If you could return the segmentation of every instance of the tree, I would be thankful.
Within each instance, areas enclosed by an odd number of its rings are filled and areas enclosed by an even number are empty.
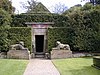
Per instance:
[[[78,4],[74,6],[62,13],[64,15],[66,15],[67,13],[67,15],[72,13],[73,11],[74,13],[80,11],[82,7],[82,5]]]
[[[32,1],[22,2],[21,1],[22,7],[22,8],[26,9],[28,11],[32,10],[36,5],[38,3],[34,0],[30,0]]]
[[[68,13],[63,14],[67,16],[68,16],[69,19],[67,23],[65,24],[69,23],[69,25],[70,23],[69,28],[72,28],[74,31],[75,35],[73,36],[74,38],[75,39],[71,41],[74,41],[74,50],[76,47],[76,51],[78,48],[79,50],[94,51],[99,51],[100,47],[100,33],[99,35],[100,31],[100,20],[99,22],[100,14],[100,6],[98,5],[93,6],[93,4],[89,3],[87,3],[82,7],[77,8],[76,6],[75,6],[66,11]],[[71,32],[70,34],[72,34]]]
[[[66,5],[64,4],[59,3],[57,4],[53,7],[53,12],[58,14],[62,14],[64,12],[68,9]]]
[[[12,6],[12,2],[8,0],[0,0],[0,8],[1,8],[11,14],[12,13],[13,13],[14,9],[13,11],[14,7]]]
[[[9,29],[11,20],[11,15],[6,11],[1,8],[0,9],[0,51],[4,51],[8,50],[8,48],[9,40],[7,39],[8,35],[8,31],[7,30]]]
[[[93,4],[93,5],[98,4],[100,4],[100,0],[81,0],[83,1],[87,1]]]
[[[96,2],[95,0],[96,4],[100,4],[100,0],[96,0]]]
[[[10,25],[11,19],[11,15],[7,12],[1,8],[0,9],[0,26],[6,26]]]

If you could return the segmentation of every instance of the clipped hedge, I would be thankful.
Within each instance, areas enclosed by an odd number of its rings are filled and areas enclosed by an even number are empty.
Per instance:
[[[22,14],[18,15],[12,15],[12,21],[11,26],[14,27],[24,27],[28,26],[24,23],[27,22],[53,22],[56,23],[52,26],[56,27],[60,27],[64,26],[66,21],[67,21],[67,17],[62,15],[54,14]]]
[[[95,32],[91,29],[90,31],[88,27],[88,29],[83,29],[83,28],[82,26],[79,30],[81,31],[78,31],[78,29],[69,27],[57,27],[55,28],[49,28],[48,31],[48,50],[51,51],[52,49],[52,48],[56,47],[56,41],[60,41],[61,43],[65,43],[66,45],[66,43],[70,45],[72,51],[86,51],[86,52],[90,51],[94,52],[95,50],[95,52],[100,51],[100,45],[99,47],[100,43],[99,45],[100,41],[100,37],[99,39],[100,35],[99,32]]]
[[[64,28],[58,27],[60,28],[56,27],[58,28],[49,28],[48,31],[48,50],[51,51],[52,49],[52,48],[56,47],[56,41],[60,41],[62,43],[69,44],[71,47],[72,50],[74,43],[74,38],[75,40],[74,36],[75,36],[74,32],[72,28]]]
[[[31,28],[25,27],[11,27],[8,31],[8,38],[11,46],[13,44],[19,43],[19,41],[23,41],[25,45],[25,47],[27,47],[30,51],[31,49]]]

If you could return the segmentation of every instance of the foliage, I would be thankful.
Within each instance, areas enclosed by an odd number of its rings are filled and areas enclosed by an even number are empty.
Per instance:
[[[4,10],[0,8],[0,26],[5,26],[10,25],[11,19],[11,15],[9,14]]]
[[[18,28],[14,27],[13,28],[3,27],[4,26],[0,27],[0,51],[8,51],[9,50],[9,46],[20,42],[21,41],[23,41],[25,43],[25,47],[27,47],[30,51],[31,49],[31,28],[26,28],[24,27],[20,28],[22,27]]]
[[[73,37],[75,36],[74,32],[72,28],[49,28],[48,31],[48,49],[50,52],[52,48],[56,47],[56,41],[60,41],[62,43],[69,44],[71,47],[72,50],[72,46],[73,48],[75,38]]]
[[[32,0],[25,2],[21,2],[22,6],[22,8],[26,9],[27,11],[31,11],[33,8],[34,10],[34,8],[37,4],[38,3],[34,0]]]
[[[13,8],[14,8],[12,5],[11,1],[7,0],[0,0],[0,8],[1,8],[7,12],[11,14],[13,12]]]
[[[19,27],[23,26],[24,27],[28,25],[25,25],[25,22],[54,22],[55,24],[51,26],[54,27],[61,27],[61,29],[59,28],[49,29],[48,34],[48,41],[49,45],[48,47],[50,51],[51,49],[51,48],[56,46],[55,44],[57,40],[61,41],[63,43],[67,43],[71,46],[71,50],[77,50],[94,51],[99,51],[100,47],[100,20],[99,22],[100,14],[100,5],[97,5],[93,6],[92,4],[88,3],[82,7],[81,5],[77,5],[68,10],[63,14],[62,15],[54,14],[25,14],[16,15],[12,15],[13,20],[11,24],[12,27]],[[63,29],[64,28],[66,29]]]
[[[11,17],[6,11],[1,8],[0,9],[0,51],[7,51],[8,49],[9,41],[7,37],[8,35],[8,30],[10,26],[11,18]]]
[[[54,64],[61,74],[62,75],[99,75],[100,74],[100,70],[96,69],[90,65],[93,65],[93,60],[90,58],[72,58],[70,59],[63,59],[53,60],[53,62]]]
[[[83,1],[87,1],[93,4],[94,5],[100,4],[100,0],[81,0]]]
[[[66,16],[55,14],[22,14],[18,15],[12,15],[12,21],[11,26],[14,27],[24,27],[28,26],[24,23],[27,22],[53,22],[56,23],[52,26],[54,27],[61,27],[65,25],[65,21],[67,21],[66,18]]]
[[[75,10],[74,8],[72,11],[72,8],[70,9],[65,13],[63,14],[67,16],[68,16],[69,21],[68,21],[70,25],[69,26],[69,27],[74,29],[75,36],[73,37],[75,37],[75,41],[73,42],[75,42],[73,46],[74,46],[74,50],[76,47],[76,49],[90,51],[99,51],[100,47],[99,48],[100,42],[100,34],[99,36],[100,30],[100,20],[99,22],[100,14],[100,7],[99,5],[93,6],[92,4],[88,4],[88,3],[82,7],[77,7],[80,8]]]
[[[73,12],[77,12],[80,11],[80,10],[82,6],[80,5],[76,5],[74,6],[62,13],[63,15],[70,14]]]
[[[10,45],[18,43],[21,41],[23,41],[25,43],[25,47],[27,47],[30,51],[31,49],[31,28],[21,27],[13,27],[9,29],[8,32],[8,40],[9,38]]]
[[[11,60],[7,59],[0,59],[0,75],[23,75],[23,74],[28,63],[28,61],[26,60],[15,60],[9,59]]]
[[[8,35],[8,28],[4,26],[0,26],[0,51],[7,51],[8,49],[9,41],[7,37]]]

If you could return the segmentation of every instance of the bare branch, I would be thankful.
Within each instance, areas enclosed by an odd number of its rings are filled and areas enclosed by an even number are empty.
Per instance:
[[[61,4],[60,2],[53,7],[53,12],[56,13],[61,14],[69,8],[64,4]]]

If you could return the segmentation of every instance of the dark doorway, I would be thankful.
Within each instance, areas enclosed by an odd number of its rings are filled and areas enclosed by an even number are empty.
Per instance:
[[[43,52],[44,44],[44,35],[37,35],[35,36],[36,42],[35,40],[36,48],[36,52]]]

